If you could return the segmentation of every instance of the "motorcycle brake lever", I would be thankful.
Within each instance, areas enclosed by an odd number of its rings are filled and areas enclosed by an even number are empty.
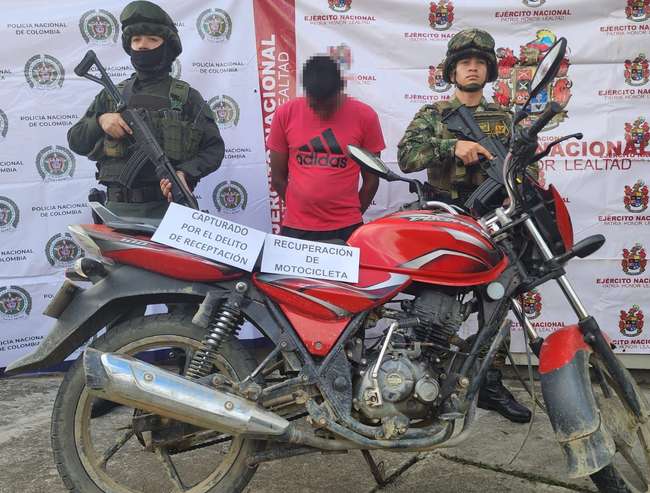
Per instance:
[[[567,135],[557,139],[548,144],[546,148],[541,152],[533,156],[532,161],[530,162],[535,162],[547,156],[555,145],[572,138],[577,138],[575,139],[580,140],[584,137],[582,133],[576,133]]]

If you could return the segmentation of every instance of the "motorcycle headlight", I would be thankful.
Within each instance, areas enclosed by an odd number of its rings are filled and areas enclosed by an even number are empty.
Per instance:
[[[562,197],[554,186],[550,184],[549,189],[552,196],[555,210],[555,217],[558,230],[565,248],[567,251],[573,247],[574,241],[573,231],[571,217]]]

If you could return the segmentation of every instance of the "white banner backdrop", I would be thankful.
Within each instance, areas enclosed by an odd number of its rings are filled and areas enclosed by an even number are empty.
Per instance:
[[[196,189],[202,209],[262,230],[270,230],[271,221],[264,140],[258,68],[262,59],[256,28],[262,11],[295,12],[295,59],[287,62],[299,68],[314,53],[330,53],[339,57],[345,70],[348,93],[373,106],[379,115],[387,143],[383,156],[396,171],[396,146],[412,117],[422,105],[449,98],[454,90],[435,76],[450,37],[463,28],[480,27],[494,34],[500,61],[499,80],[486,88],[487,96],[511,107],[517,95],[517,81],[556,37],[568,38],[568,64],[545,95],[565,105],[565,115],[544,132],[543,142],[574,132],[584,132],[583,141],[563,144],[543,162],[543,179],[559,188],[573,216],[576,240],[598,232],[607,236],[607,244],[589,260],[574,261],[568,270],[583,301],[623,352],[650,353],[650,343],[642,317],[650,311],[650,270],[645,261],[650,244],[650,211],[648,207],[650,87],[646,45],[650,46],[650,9],[640,0],[487,0],[479,2],[467,0],[296,0],[188,0],[184,2],[159,1],[177,23],[184,48],[173,74],[191,83],[214,108],[219,104],[219,124],[226,146],[226,158],[219,170],[202,181]],[[126,0],[83,1],[63,0],[54,7],[44,0],[4,1],[0,37],[3,55],[0,59],[0,368],[30,349],[27,338],[45,335],[53,322],[39,314],[62,280],[62,270],[83,252],[67,233],[66,225],[92,221],[85,197],[94,183],[95,164],[67,149],[66,132],[82,114],[101,87],[72,73],[87,50],[93,48],[116,82],[129,76],[132,70],[122,47],[117,20]],[[544,286],[524,300],[529,316],[542,335],[576,320],[556,288]],[[412,199],[403,184],[382,184],[366,219],[377,217]],[[515,338],[514,349],[522,349],[521,338]]]

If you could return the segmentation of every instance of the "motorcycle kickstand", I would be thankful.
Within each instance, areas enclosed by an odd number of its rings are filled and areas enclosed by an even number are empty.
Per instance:
[[[378,463],[374,459],[368,450],[360,450],[377,484],[380,488],[387,485],[389,482],[385,475],[385,466],[383,461]]]

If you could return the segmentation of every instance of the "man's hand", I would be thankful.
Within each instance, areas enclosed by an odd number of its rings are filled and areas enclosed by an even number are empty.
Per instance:
[[[455,156],[462,160],[465,165],[472,165],[478,162],[480,156],[483,156],[490,160],[494,158],[489,151],[479,144],[474,142],[460,140],[456,143],[455,150]]]
[[[104,113],[98,118],[98,122],[103,131],[115,139],[121,139],[127,135],[131,135],[132,131],[125,121],[123,119],[120,113]]]
[[[162,179],[160,182],[160,186],[163,196],[167,198],[168,202],[173,202],[172,193],[172,184],[171,180],[167,179]],[[186,186],[188,190],[190,189],[187,183],[184,171],[176,171],[176,173],[182,183]]]

